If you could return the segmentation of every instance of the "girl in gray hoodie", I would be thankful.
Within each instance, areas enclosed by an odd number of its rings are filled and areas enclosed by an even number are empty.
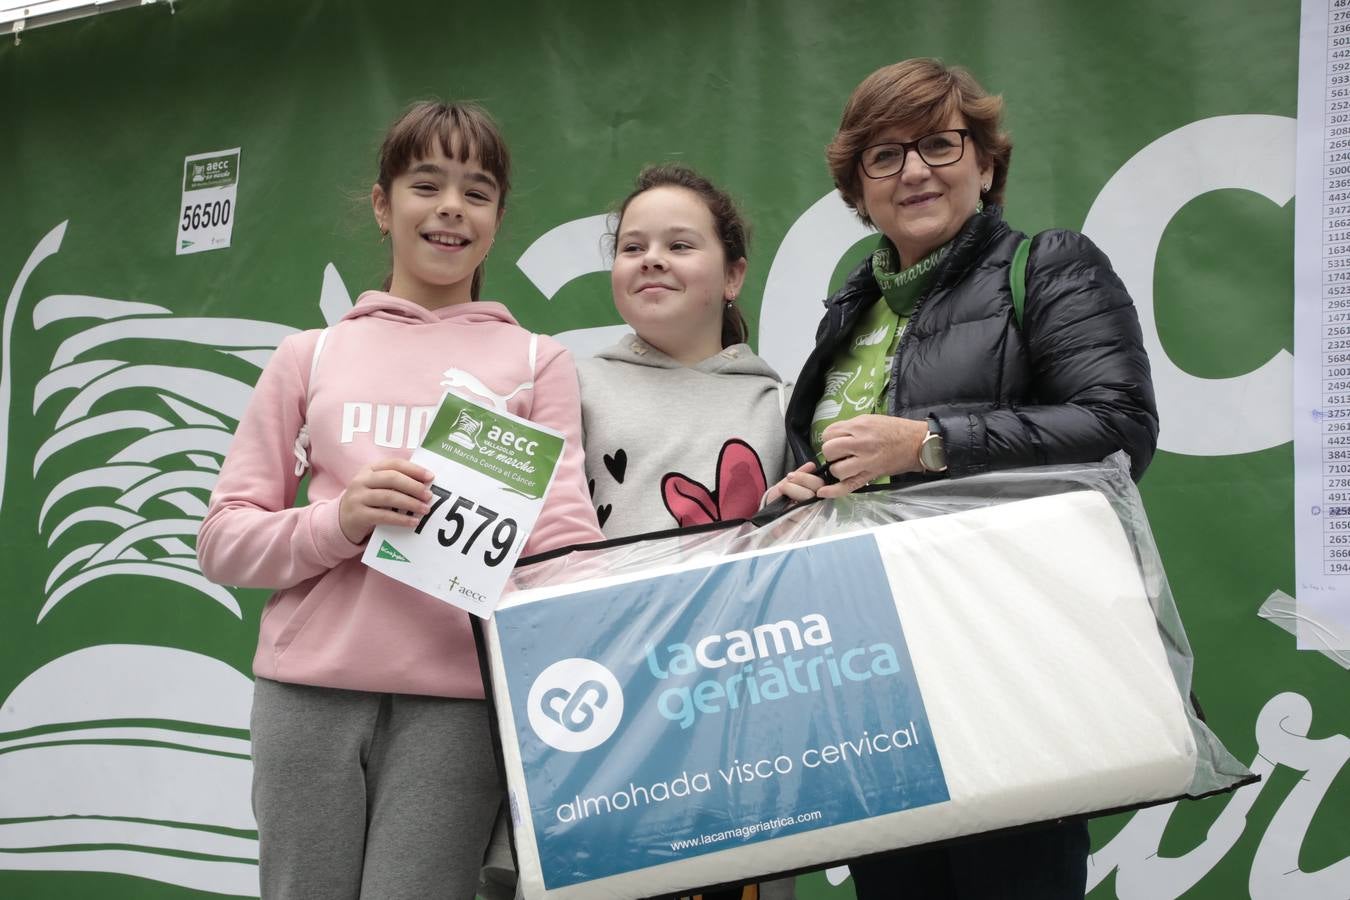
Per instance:
[[[785,475],[789,458],[783,417],[788,391],[778,374],[748,347],[746,323],[736,303],[746,275],[747,227],[730,196],[695,172],[678,164],[645,168],[619,210],[615,226],[612,289],[617,310],[634,332],[590,359],[577,359],[581,393],[586,471],[601,530],[612,538],[745,518],[757,512],[767,488]],[[785,900],[794,896],[792,878],[747,888],[701,894],[704,900],[739,900],[744,897]]]
[[[750,517],[758,510],[765,491],[785,474],[788,457],[782,413],[788,392],[779,375],[748,347],[746,322],[736,304],[746,273],[747,227],[730,197],[694,171],[676,164],[645,168],[618,213],[614,236],[613,295],[618,312],[634,332],[593,358],[577,360],[581,389],[586,467],[599,522],[607,537],[618,537]]]

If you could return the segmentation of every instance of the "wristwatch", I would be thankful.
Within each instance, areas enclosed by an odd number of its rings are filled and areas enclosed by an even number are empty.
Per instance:
[[[942,435],[936,429],[936,424],[930,421],[929,426],[930,430],[921,443],[919,454],[919,461],[925,473],[938,473],[945,472],[948,467]]]

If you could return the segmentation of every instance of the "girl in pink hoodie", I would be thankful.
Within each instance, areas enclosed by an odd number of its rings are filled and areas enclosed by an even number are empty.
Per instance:
[[[485,259],[505,210],[510,166],[507,148],[493,121],[477,106],[416,103],[392,126],[382,146],[372,202],[377,223],[392,245],[393,271],[385,292],[367,292],[336,326],[285,338],[263,371],[223,466],[199,535],[198,553],[203,573],[218,583],[276,589],[264,610],[253,668],[257,679],[251,725],[262,897],[388,898],[471,897],[502,792],[491,743],[484,692],[467,614],[365,567],[359,559],[376,524],[412,528],[429,508],[431,474],[410,462],[445,388],[565,433],[567,445],[525,554],[601,539],[583,473],[577,380],[571,357],[559,343],[524,330],[499,302],[477,302]],[[310,472],[306,505],[293,506],[306,467]]]

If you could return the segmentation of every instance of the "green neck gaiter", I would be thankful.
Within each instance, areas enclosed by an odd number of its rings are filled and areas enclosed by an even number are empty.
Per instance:
[[[901,262],[899,253],[890,239],[883,235],[872,257],[872,270],[873,276],[887,304],[895,314],[905,319],[911,315],[919,299],[930,285],[935,270],[948,251],[950,243],[943,245],[919,261],[904,268],[899,268]]]

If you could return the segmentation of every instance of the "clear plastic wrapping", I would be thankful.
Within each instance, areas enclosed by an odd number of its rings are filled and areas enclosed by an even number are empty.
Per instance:
[[[857,494],[796,508],[771,521],[668,534],[574,551],[519,567],[512,592],[485,629],[487,668],[499,729],[525,897],[644,897],[732,883],[903,847],[1232,789],[1253,778],[1197,716],[1190,694],[1193,659],[1136,489],[1119,459],[1102,463],[1010,471]]]

